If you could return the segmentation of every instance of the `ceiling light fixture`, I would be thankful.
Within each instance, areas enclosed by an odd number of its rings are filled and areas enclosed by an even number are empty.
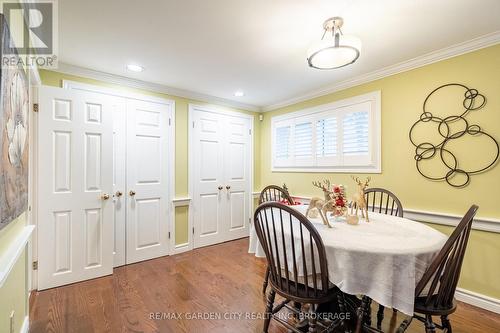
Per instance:
[[[127,70],[134,72],[140,72],[144,71],[144,67],[143,67],[139,65],[131,64],[129,64],[126,66]]]
[[[239,90],[239,91],[234,92],[234,96],[236,97],[240,97],[244,96],[244,92]]]
[[[353,63],[359,58],[361,47],[361,42],[358,37],[344,35],[341,30],[343,23],[343,19],[340,17],[333,17],[326,20],[323,25],[324,32],[321,40],[312,45],[307,54],[307,59],[309,66],[318,69],[333,69],[343,67]]]

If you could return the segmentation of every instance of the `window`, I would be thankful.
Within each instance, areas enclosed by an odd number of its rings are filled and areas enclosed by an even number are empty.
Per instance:
[[[380,91],[367,94],[272,118],[272,171],[347,172],[359,172],[376,173],[381,172],[380,145],[381,138],[380,119]]]

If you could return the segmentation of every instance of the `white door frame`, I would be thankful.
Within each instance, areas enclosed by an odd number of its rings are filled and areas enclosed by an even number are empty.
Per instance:
[[[168,212],[169,224],[168,231],[170,235],[169,250],[170,254],[174,254],[175,244],[175,207],[173,203],[173,200],[175,196],[175,113],[176,115],[175,101],[159,97],[141,94],[107,87],[103,86],[90,84],[69,80],[62,80],[62,87],[66,89],[72,89],[104,94],[124,98],[134,99],[157,103],[169,106],[171,110],[170,124],[171,128],[168,139],[169,151],[171,152],[168,157],[169,179],[169,197],[167,198],[169,205],[169,214]],[[36,197],[39,193],[34,193]],[[37,260],[37,258],[33,258],[33,260]]]
[[[193,237],[194,219],[194,214],[190,213],[193,211],[194,185],[195,185],[193,164],[194,158],[193,146],[194,134],[193,120],[195,111],[200,111],[249,119],[250,120],[250,151],[249,186],[248,192],[249,194],[249,214],[248,218],[252,220],[253,208],[254,164],[254,116],[241,112],[230,110],[209,105],[191,104],[189,104],[188,119],[188,197],[191,198],[189,205],[188,232],[188,244],[186,250],[192,250],[194,247]]]

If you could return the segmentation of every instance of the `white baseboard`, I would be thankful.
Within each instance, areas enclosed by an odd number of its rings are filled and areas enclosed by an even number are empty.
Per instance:
[[[457,288],[455,295],[455,298],[460,301],[483,309],[500,314],[500,299],[496,299],[491,297],[474,292],[460,288]]]
[[[23,322],[22,327],[21,325],[20,333],[28,333],[29,331],[29,316],[25,316]]]
[[[187,243],[177,244],[173,249],[171,255],[174,255],[186,252],[192,250],[192,248],[189,243],[188,241]]]

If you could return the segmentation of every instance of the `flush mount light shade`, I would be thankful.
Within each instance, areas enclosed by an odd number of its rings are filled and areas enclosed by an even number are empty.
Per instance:
[[[342,67],[354,63],[359,57],[361,49],[361,42],[358,37],[353,36],[343,35],[340,27],[342,26],[343,20],[338,17],[334,17],[325,21],[323,38],[319,41],[313,44],[308,51],[307,56],[307,60],[310,67],[321,69],[333,69]]]
[[[235,91],[234,94],[235,97],[241,97],[245,95],[243,91],[239,90],[237,91]]]

